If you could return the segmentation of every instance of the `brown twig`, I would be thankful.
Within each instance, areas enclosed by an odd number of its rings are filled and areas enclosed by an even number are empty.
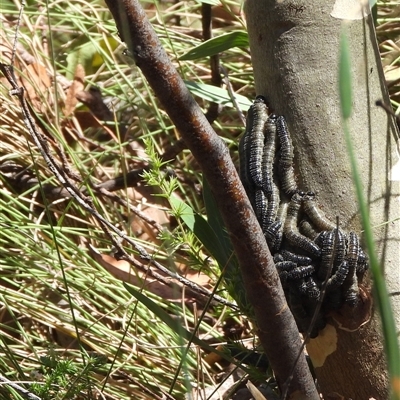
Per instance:
[[[120,36],[126,43],[137,64],[146,78],[199,164],[211,188],[235,249],[239,262],[248,300],[253,306],[258,329],[258,335],[274,371],[278,384],[282,387],[301,348],[301,343],[296,325],[287,305],[275,266],[261,230],[225,145],[212,129],[163,49],[138,0],[105,0],[116,22]],[[314,399],[319,397],[304,356],[296,364],[293,380],[288,393],[293,396]]]
[[[400,116],[395,114],[392,108],[385,103],[384,102],[382,99],[376,101],[376,106],[383,108],[383,109],[387,114],[395,117],[396,123],[400,131]]]
[[[203,40],[206,41],[212,38],[212,7],[210,4],[202,3],[201,11],[202,15],[202,22]],[[220,73],[220,66],[219,55],[215,54],[210,57],[211,83],[217,87],[221,87],[222,81]],[[219,114],[222,107],[216,103],[211,103],[206,113],[207,120],[211,123],[217,118]]]

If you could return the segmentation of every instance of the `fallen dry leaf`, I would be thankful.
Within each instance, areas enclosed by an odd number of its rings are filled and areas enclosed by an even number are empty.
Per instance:
[[[166,300],[175,300],[182,299],[182,289],[171,281],[171,285],[166,285],[152,278],[151,278],[141,271],[135,271],[131,265],[126,260],[117,260],[113,257],[99,252],[93,246],[89,244],[90,252],[93,258],[113,276],[121,281],[132,284],[141,288],[143,288],[157,295]],[[186,298],[185,301],[191,301],[193,298]],[[209,278],[207,277],[207,284],[209,284]],[[194,274],[198,275],[198,273],[191,272]]]
[[[73,113],[78,102],[76,94],[84,90],[84,85],[85,73],[84,68],[81,64],[77,64],[75,72],[74,79],[71,85],[68,89],[66,95],[65,105],[64,110],[64,116],[67,117]]]
[[[27,97],[28,97],[33,108],[37,111],[41,113],[45,111],[45,105],[43,101],[43,97],[46,97],[47,92],[51,85],[51,82],[45,67],[41,63],[34,62],[26,67],[26,68],[21,75],[21,81],[26,91]]]

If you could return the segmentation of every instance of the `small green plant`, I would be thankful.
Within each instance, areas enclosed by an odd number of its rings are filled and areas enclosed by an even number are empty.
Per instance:
[[[95,371],[100,369],[107,361],[104,357],[98,356],[89,357],[85,363],[62,357],[54,351],[50,351],[48,355],[40,357],[42,366],[40,372],[32,375],[36,377],[37,382],[33,383],[29,389],[43,400],[47,400],[64,399],[62,400],[74,399],[79,394],[84,395],[86,399],[95,398],[92,392],[93,388],[91,374]]]

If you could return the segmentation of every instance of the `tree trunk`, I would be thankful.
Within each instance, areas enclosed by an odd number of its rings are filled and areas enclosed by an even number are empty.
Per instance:
[[[245,8],[257,94],[265,96],[275,112],[286,117],[294,143],[297,179],[302,190],[316,192],[319,205],[333,222],[338,215],[341,228],[361,232],[360,219],[342,127],[338,88],[339,41],[343,19],[351,19],[346,25],[350,46],[354,97],[353,112],[350,122],[353,144],[356,150],[359,169],[369,207],[371,223],[374,228],[376,243],[392,301],[397,327],[400,326],[399,266],[400,252],[400,237],[399,176],[394,176],[394,165],[399,162],[396,150],[397,131],[392,119],[374,104],[379,99],[389,102],[371,15],[344,15],[342,11],[333,9],[334,2],[326,0],[311,3],[304,1],[246,0]],[[347,399],[384,399],[388,397],[388,381],[380,331],[379,314],[373,310],[369,278],[365,277],[362,286],[362,304],[355,310],[343,309],[331,317],[327,327],[318,338],[310,341],[308,350],[314,364],[319,384],[326,400],[336,393]]]

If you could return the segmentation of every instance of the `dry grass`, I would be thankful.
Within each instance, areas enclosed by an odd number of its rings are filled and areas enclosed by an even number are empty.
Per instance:
[[[196,346],[183,341],[142,303],[136,302],[123,286],[123,281],[130,281],[189,330],[198,324],[199,312],[191,294],[155,283],[124,261],[117,261],[112,252],[112,244],[95,219],[69,198],[58,196],[50,189],[60,187],[26,132],[18,104],[9,96],[7,83],[0,77],[0,333],[0,371],[12,381],[34,381],[43,389],[42,398],[63,399],[75,398],[140,399],[156,398],[171,390],[172,398],[183,398],[188,391],[199,396],[207,385],[215,385],[215,373],[220,368],[211,369],[203,360],[204,353]],[[127,232],[159,262],[205,285],[213,286],[218,279],[219,271],[199,241],[174,219],[169,206],[167,185],[149,186],[142,180],[115,193],[132,208],[121,205],[112,198],[93,194],[92,187],[118,176],[127,177],[127,172],[158,163],[154,154],[163,155],[179,140],[174,127],[155,99],[140,72],[124,52],[111,17],[101,2],[37,2],[28,4],[24,12],[15,67],[22,79],[42,132],[49,140],[52,154],[62,164],[57,144],[63,149],[70,166],[83,181],[78,185],[92,195],[97,209],[107,219]],[[210,67],[207,60],[179,61],[179,57],[201,42],[200,5],[195,2],[144,2],[147,13],[167,50],[185,80],[210,84]],[[379,10],[378,35],[394,106],[399,107],[400,78],[398,18],[400,7],[387,1]],[[201,193],[201,174],[190,153],[182,149],[167,165],[153,171],[153,179],[165,182],[165,171],[176,178],[172,187],[176,195],[198,212],[205,213]],[[247,49],[233,49],[221,55],[234,91],[250,98],[254,97],[250,57]],[[206,313],[197,336],[212,344],[224,341],[221,326],[233,316],[242,330],[241,319],[231,310],[221,307]],[[237,160],[237,139],[243,129],[236,109],[224,107],[213,125],[232,151],[233,159]],[[224,5],[215,9],[214,36],[245,28],[238,1],[224,1]],[[8,63],[17,17],[15,5],[2,2],[0,62]],[[88,107],[77,101],[74,94],[88,95],[90,87],[98,87],[111,113],[106,122],[93,116]],[[11,398],[9,390],[0,387],[0,396]],[[209,103],[198,97],[199,104],[207,111]],[[229,297],[223,289],[219,294]]]

